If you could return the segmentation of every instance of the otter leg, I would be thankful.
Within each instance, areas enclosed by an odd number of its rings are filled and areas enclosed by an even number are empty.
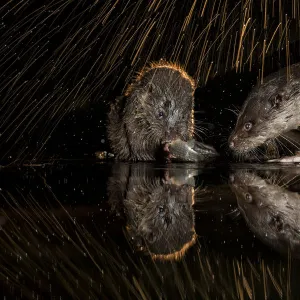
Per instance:
[[[294,156],[287,156],[277,159],[272,159],[267,161],[267,162],[271,162],[288,163],[300,163],[300,152],[298,151],[297,151]]]

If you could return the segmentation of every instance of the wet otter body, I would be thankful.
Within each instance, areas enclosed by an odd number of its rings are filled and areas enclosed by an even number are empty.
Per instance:
[[[290,67],[290,77],[287,81],[287,70],[283,69],[266,77],[263,84],[254,88],[250,93],[243,106],[238,116],[236,125],[229,139],[229,146],[236,154],[245,154],[253,150],[267,141],[274,139],[293,129],[297,129],[300,124],[300,64],[295,64]]]
[[[164,62],[160,62],[143,69],[126,91],[125,96],[112,105],[108,117],[108,137],[113,151],[117,158],[121,160],[155,160],[161,150],[168,151],[168,143],[178,138],[184,141],[191,139],[194,131],[194,114],[193,110],[194,102],[193,97],[195,86],[193,79],[181,68],[173,64]]]

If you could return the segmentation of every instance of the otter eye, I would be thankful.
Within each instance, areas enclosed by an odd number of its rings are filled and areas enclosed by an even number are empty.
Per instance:
[[[252,198],[251,194],[247,193],[246,192],[245,197],[246,202],[251,203],[252,202]]]
[[[160,119],[164,117],[164,112],[163,111],[159,111],[158,114],[158,116]]]
[[[159,206],[159,213],[163,213],[164,211],[164,206]]]
[[[250,122],[248,122],[244,124],[244,128],[247,132],[248,131],[251,129],[253,124]]]

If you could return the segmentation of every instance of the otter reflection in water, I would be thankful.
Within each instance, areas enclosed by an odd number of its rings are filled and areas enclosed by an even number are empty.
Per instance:
[[[290,249],[293,256],[300,258],[300,196],[298,192],[291,191],[286,188],[291,181],[289,174],[282,174],[278,173],[268,174],[266,180],[255,173],[240,170],[230,176],[231,187],[237,198],[239,209],[250,228],[260,240],[269,245],[280,252],[286,253]],[[295,180],[295,176],[292,175]]]
[[[110,177],[108,184],[109,201],[113,209],[125,215],[127,222],[126,230],[135,247],[149,253],[153,259],[167,260],[180,259],[185,253],[188,248],[196,242],[196,234],[194,228],[194,213],[192,208],[194,196],[194,179],[193,177],[195,170],[189,169],[170,169],[167,171],[155,170],[152,165],[142,164],[131,165],[122,163],[114,165],[112,177]]]

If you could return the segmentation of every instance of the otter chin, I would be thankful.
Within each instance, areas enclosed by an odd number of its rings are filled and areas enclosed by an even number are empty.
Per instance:
[[[179,66],[171,63],[161,61],[152,64],[148,67],[144,68],[129,86],[126,91],[124,96],[117,99],[115,103],[111,105],[111,109],[108,115],[108,136],[112,150],[117,159],[137,161],[138,160],[155,160],[162,155],[169,154],[168,144],[177,139],[187,141],[193,137],[194,131],[194,98],[195,84],[193,79]]]
[[[228,141],[230,149],[239,154],[246,154],[269,141],[275,140],[291,130],[297,129],[300,124],[300,64],[295,64],[290,67],[290,75],[287,81],[287,69],[282,69],[264,78],[264,83],[253,88],[243,105],[238,117],[235,127]]]

